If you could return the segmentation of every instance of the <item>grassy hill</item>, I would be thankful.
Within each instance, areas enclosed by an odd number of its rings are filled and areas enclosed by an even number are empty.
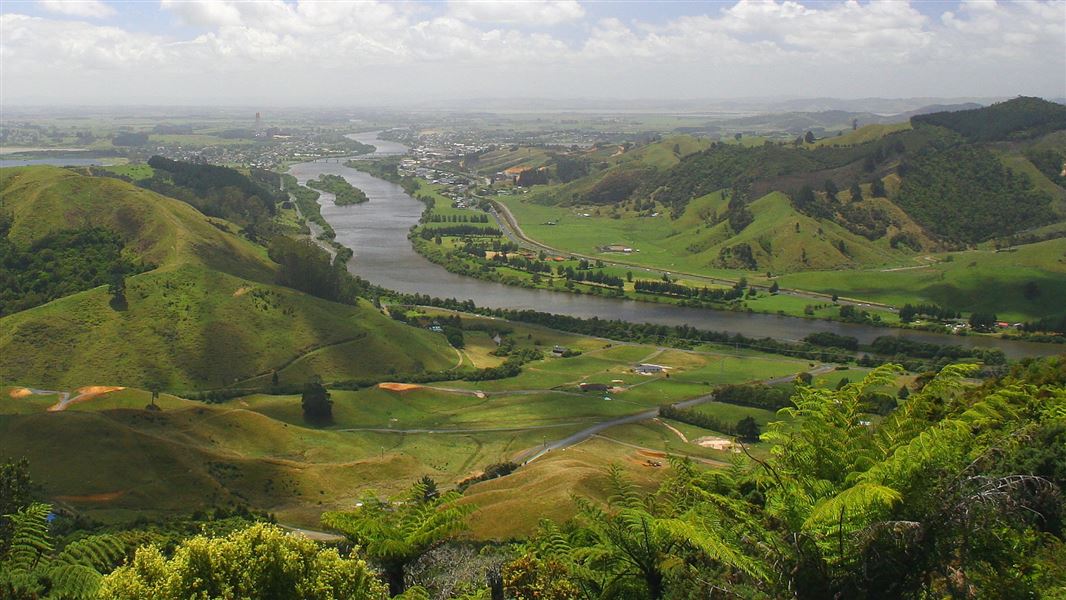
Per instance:
[[[373,387],[352,391],[332,389],[333,424],[310,427],[302,418],[299,395],[254,394],[211,405],[164,393],[157,402],[160,411],[149,411],[150,392],[133,388],[114,390],[70,403],[64,411],[49,412],[60,396],[0,386],[0,456],[27,457],[45,497],[75,511],[104,520],[183,513],[200,508],[238,503],[274,513],[286,523],[315,527],[322,511],[351,508],[366,490],[392,495],[426,474],[448,489],[495,463],[521,460],[548,440],[561,439],[601,420],[647,410],[666,403],[705,394],[715,385],[778,377],[808,368],[808,362],[755,352],[707,346],[696,352],[660,349],[652,345],[616,344],[518,323],[466,316],[468,340],[480,332],[485,325],[499,326],[522,349],[563,345],[584,352],[573,358],[546,357],[528,364],[517,378],[478,382],[452,381],[404,390]],[[648,486],[662,478],[666,469],[648,466],[648,459],[664,460],[663,450],[715,461],[729,460],[730,453],[697,445],[697,438],[723,434],[675,423],[690,439],[686,442],[660,424],[613,427],[573,448],[551,453],[509,478],[476,484],[469,489],[467,501],[479,506],[471,521],[473,538],[506,539],[531,532],[541,517],[564,519],[573,514],[572,493],[606,500],[605,466],[617,461]],[[674,367],[670,376],[646,377],[632,373],[632,364],[648,359]],[[607,402],[599,393],[579,393],[578,382],[622,384]],[[716,403],[703,409],[726,422],[735,422],[744,408]],[[487,356],[469,356],[477,367],[492,364]]]
[[[143,385],[158,383],[170,389],[188,390],[214,388],[281,370],[282,381],[300,382],[314,373],[331,380],[449,367],[457,357],[442,337],[391,321],[367,303],[351,306],[333,303],[273,284],[275,265],[266,256],[265,249],[231,233],[237,228],[224,220],[208,218],[189,205],[115,179],[86,176],[51,166],[0,170],[0,193],[13,220],[8,237],[17,244],[29,244],[50,232],[98,225],[122,235],[125,253],[157,268],[126,279],[128,307],[116,311],[105,286],[80,292],[0,319],[0,378],[1,382],[46,387],[73,387],[90,384]]]

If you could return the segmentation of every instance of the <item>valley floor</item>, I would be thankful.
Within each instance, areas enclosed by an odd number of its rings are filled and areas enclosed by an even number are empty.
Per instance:
[[[244,504],[276,514],[283,523],[315,529],[322,511],[353,507],[365,493],[392,494],[427,474],[447,489],[481,473],[491,463],[531,461],[511,476],[472,485],[463,500],[479,507],[470,520],[472,538],[505,539],[529,533],[541,517],[564,519],[574,514],[571,494],[601,497],[607,464],[621,463],[639,484],[651,489],[669,468],[668,456],[686,456],[709,468],[730,464],[732,436],[682,423],[659,419],[648,413],[660,405],[703,397],[697,409],[730,424],[749,415],[761,426],[777,418],[771,411],[719,403],[705,397],[716,384],[786,379],[802,371],[814,371],[817,385],[834,385],[844,373],[856,380],[863,369],[838,370],[780,356],[709,346],[690,351],[614,342],[514,323],[505,324],[520,347],[541,348],[550,356],[526,365],[518,377],[484,382],[451,381],[422,385],[382,385],[355,391],[332,389],[333,423],[323,427],[308,426],[302,417],[299,395],[250,395],[212,405],[163,393],[156,403],[161,410],[144,410],[153,400],[146,390],[111,388],[53,391],[8,387],[0,391],[0,455],[26,456],[48,498],[73,511],[105,521],[122,521],[138,515],[166,516],[215,505]],[[496,346],[487,331],[467,331],[461,359],[479,367],[497,365],[504,359],[491,355]],[[657,375],[635,375],[633,366],[649,362],[670,368]],[[549,355],[556,344],[582,352],[568,359]],[[607,391],[581,391],[580,384],[603,384]],[[750,452],[766,452],[759,443]]]

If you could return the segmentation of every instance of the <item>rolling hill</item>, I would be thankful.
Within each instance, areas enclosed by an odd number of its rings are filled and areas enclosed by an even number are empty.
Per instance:
[[[441,336],[393,322],[363,300],[353,306],[331,302],[274,284],[277,266],[267,257],[265,249],[236,235],[233,223],[205,216],[188,204],[112,178],[92,177],[50,166],[0,170],[0,191],[11,220],[7,239],[24,247],[53,232],[90,227],[106,228],[122,237],[124,257],[155,268],[126,278],[126,306],[114,307],[106,285],[85,290],[0,318],[0,381],[9,384],[67,388],[91,384],[142,386],[158,385],[175,390],[209,389],[269,375],[277,369],[282,383],[299,383],[316,374],[330,381],[445,368],[456,364],[456,355]]]
[[[628,150],[596,162],[591,173],[574,181],[535,189],[523,202],[560,207],[606,207],[613,219],[637,218],[666,213],[671,220],[669,230],[678,256],[707,266],[790,272],[888,264],[924,252],[957,249],[1055,231],[1066,218],[1065,190],[1058,170],[1066,157],[1062,136],[1066,107],[1034,98],[1020,98],[985,108],[913,116],[912,124],[865,126],[847,134],[806,143],[753,145],[717,143],[706,146],[672,137]],[[818,232],[817,239],[793,240],[805,230]],[[641,243],[639,238],[605,243]],[[991,119],[999,124],[993,128],[981,125]],[[719,192],[718,204],[707,199]]]

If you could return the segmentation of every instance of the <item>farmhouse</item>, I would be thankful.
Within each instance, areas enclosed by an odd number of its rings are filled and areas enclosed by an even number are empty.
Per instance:
[[[634,367],[633,371],[638,374],[646,375],[662,373],[666,371],[669,367],[653,364],[643,363]]]
[[[562,356],[568,352],[568,348],[559,345],[555,345],[551,353],[556,356]]]

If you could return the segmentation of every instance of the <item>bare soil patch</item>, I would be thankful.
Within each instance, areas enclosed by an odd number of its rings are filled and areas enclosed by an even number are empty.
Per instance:
[[[734,448],[734,444],[731,440],[719,437],[710,436],[706,436],[695,440],[696,444],[702,447],[717,450],[730,450]]]
[[[384,382],[377,385],[379,388],[384,390],[400,392],[416,390],[422,388],[423,386],[416,384],[389,382]]]

